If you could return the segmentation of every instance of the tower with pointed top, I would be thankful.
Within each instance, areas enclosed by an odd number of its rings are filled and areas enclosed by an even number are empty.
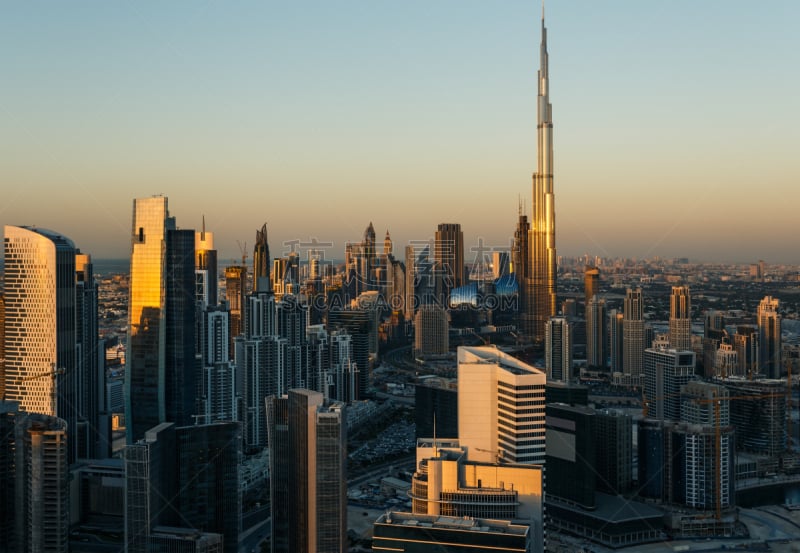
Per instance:
[[[256,238],[253,256],[253,276],[254,290],[257,292],[272,292],[272,283],[270,279],[270,258],[267,234],[267,227],[265,222],[261,229],[256,231]]]
[[[388,257],[393,254],[393,245],[392,240],[390,236],[389,230],[387,229],[384,241],[383,255]]]
[[[528,296],[525,300],[526,313],[531,323],[530,338],[539,341],[543,339],[546,321],[556,314],[556,284],[557,262],[555,242],[555,218],[553,176],[552,108],[549,97],[549,81],[547,39],[543,7],[542,16],[542,36],[540,50],[540,68],[538,74],[537,130],[538,158],[537,170],[533,175],[533,195],[529,244],[529,280],[525,287]]]

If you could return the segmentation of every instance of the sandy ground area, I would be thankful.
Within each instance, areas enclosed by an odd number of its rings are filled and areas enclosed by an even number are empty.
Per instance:
[[[764,541],[770,546],[765,550],[771,553],[800,553],[800,511],[790,511],[780,506],[766,506],[753,509],[740,509],[740,519],[749,529],[750,539],[715,540],[709,539],[681,540],[641,545],[616,550],[617,553],[673,553],[677,551],[711,552],[732,551],[742,552],[751,551],[764,551]],[[548,541],[548,548],[556,551],[565,552],[570,551],[577,552],[610,553],[614,551],[582,540],[562,536],[556,537]]]
[[[372,538],[373,524],[380,515],[384,513],[384,510],[368,509],[361,507],[352,506],[348,505],[348,530],[353,530],[359,534],[362,538]],[[363,513],[367,513],[366,517]]]

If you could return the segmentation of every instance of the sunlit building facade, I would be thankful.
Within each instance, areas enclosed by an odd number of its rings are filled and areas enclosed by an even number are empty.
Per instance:
[[[598,268],[587,264],[584,271],[584,283],[585,305],[588,310],[589,304],[594,296],[599,293],[599,280],[600,272]]]
[[[205,222],[203,218],[202,230],[195,233],[195,266],[197,282],[197,291],[198,301],[202,302],[205,306],[216,306],[218,302],[218,266],[217,251],[214,246],[213,233],[205,230]]]
[[[638,377],[643,373],[643,365],[645,345],[645,332],[642,289],[628,289],[624,300],[623,315],[623,372],[627,375]]]
[[[135,199],[133,205],[132,245],[128,313],[127,365],[125,375],[125,404],[127,440],[130,443],[144,436],[145,432],[166,419],[166,409],[164,395],[166,343],[165,272],[166,232],[176,224],[169,216],[167,198],[162,196]]]
[[[442,305],[447,305],[451,290],[462,286],[465,282],[464,247],[464,239],[460,223],[443,223],[439,224],[435,234],[434,251],[437,295]]]
[[[198,374],[195,358],[196,343],[195,234],[193,230],[177,230],[175,219],[169,215],[167,198],[163,196],[134,199],[133,213],[128,320],[127,366],[125,373],[125,406],[127,439],[129,444],[143,437],[146,431],[162,422],[169,421],[181,425],[192,423],[191,415],[195,414],[196,381]]]
[[[78,385],[83,380],[79,373],[77,341],[75,246],[70,239],[56,232],[38,228],[6,225],[4,229],[5,343],[5,399],[18,402],[21,411],[60,417],[66,421],[69,434],[75,436],[80,415]],[[69,458],[70,462],[76,458],[76,448],[71,448]]]
[[[412,510],[415,516],[457,517],[462,520],[478,518],[513,522],[530,526],[530,532],[533,537],[530,551],[544,551],[544,469],[541,465],[471,461],[468,448],[461,446],[458,440],[424,438],[417,441],[416,456],[416,466],[411,486]]]
[[[479,462],[497,462],[499,458],[505,462],[532,464],[545,464],[545,395],[546,375],[544,371],[527,364],[493,347],[458,347],[458,432],[461,445],[468,448],[470,459]]]
[[[670,347],[680,350],[691,350],[691,298],[688,286],[673,286],[670,298],[669,341]]]
[[[780,378],[782,372],[781,359],[781,320],[778,310],[779,300],[766,295],[759,304],[757,313],[759,336],[759,372],[772,379]]]
[[[538,341],[543,340],[546,321],[556,314],[556,294],[557,260],[555,238],[555,213],[553,179],[553,132],[552,109],[549,96],[549,73],[546,28],[542,19],[542,33],[540,51],[540,68],[538,74],[538,169],[533,175],[533,195],[531,225],[529,243],[530,252],[529,257],[531,267],[530,271],[531,284],[526,291],[532,296],[527,304],[533,324],[531,339]]]
[[[738,325],[735,333],[733,336],[733,343],[737,356],[739,374],[746,376],[752,379],[759,371],[759,335],[758,328],[750,325]]]

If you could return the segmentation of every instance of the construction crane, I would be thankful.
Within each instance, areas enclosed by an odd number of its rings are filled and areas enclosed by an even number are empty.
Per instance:
[[[718,523],[721,519],[721,465],[721,436],[720,407],[722,401],[748,401],[784,397],[784,393],[761,394],[730,396],[720,396],[715,390],[713,398],[693,398],[689,400],[697,404],[712,405],[714,412],[714,440],[715,460],[714,464],[715,496],[715,517]],[[676,392],[657,397],[651,400],[643,393],[642,400],[642,414],[644,418],[648,418],[651,401],[662,401],[682,394]],[[790,430],[791,408],[788,408],[788,414],[787,430]],[[791,403],[791,389],[790,384],[787,393]],[[791,443],[791,434],[789,434],[788,443]]]
[[[504,450],[490,450],[476,447],[472,449],[474,449],[477,451],[488,453],[494,455],[496,464],[500,464],[504,459]]]
[[[52,416],[58,416],[57,403],[57,377],[65,373],[65,368],[56,368],[55,363],[51,363],[51,367],[50,371],[38,374],[22,377],[17,381],[20,383],[47,377],[52,378],[51,395]]]
[[[217,419],[221,419],[224,413],[212,413],[210,414],[195,414],[190,416],[194,421],[195,426],[203,424],[207,424],[216,418]],[[200,420],[205,420],[205,423],[201,423]]]
[[[239,248],[241,255],[241,262],[242,266],[246,266],[247,252],[247,246],[246,242],[243,243],[238,240],[237,239],[237,244]]]
[[[482,341],[484,346],[488,346],[491,345],[491,341],[489,339],[485,338],[477,333],[474,329],[470,328],[465,329],[468,331],[477,338]]]
[[[787,388],[786,392],[787,404],[786,408],[787,410],[787,449],[789,453],[792,453],[792,402],[793,404],[792,395],[792,366],[793,362],[791,358],[786,358],[784,361],[785,367],[787,371]]]
[[[785,394],[761,394],[734,396],[718,396],[715,390],[713,398],[692,398],[691,401],[697,404],[713,405],[714,411],[714,420],[715,460],[714,464],[715,494],[715,517],[718,522],[721,521],[721,502],[722,498],[721,487],[721,436],[720,407],[721,401],[741,401],[775,398],[781,398]]]

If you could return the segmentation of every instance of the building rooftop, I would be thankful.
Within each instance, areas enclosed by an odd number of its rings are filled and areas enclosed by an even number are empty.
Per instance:
[[[510,372],[515,375],[525,375],[544,374],[543,370],[528,364],[500,350],[494,346],[476,346],[472,347],[462,346],[457,349],[458,364],[489,364],[496,365]]]
[[[548,496],[547,503],[557,503],[559,507],[590,514],[594,518],[613,523],[618,523],[643,519],[663,517],[664,513],[659,509],[644,503],[617,496],[595,492],[595,502],[596,508],[590,511],[561,501],[552,496]]]
[[[387,524],[418,527],[429,528],[458,530],[474,532],[494,533],[524,536],[530,532],[530,526],[518,524],[503,520],[479,519],[468,517],[456,517],[416,514],[401,512],[389,512],[379,517],[375,524]]]
[[[150,534],[155,537],[163,537],[191,541],[206,541],[217,542],[222,540],[221,534],[205,532],[196,529],[165,526],[155,526]]]

